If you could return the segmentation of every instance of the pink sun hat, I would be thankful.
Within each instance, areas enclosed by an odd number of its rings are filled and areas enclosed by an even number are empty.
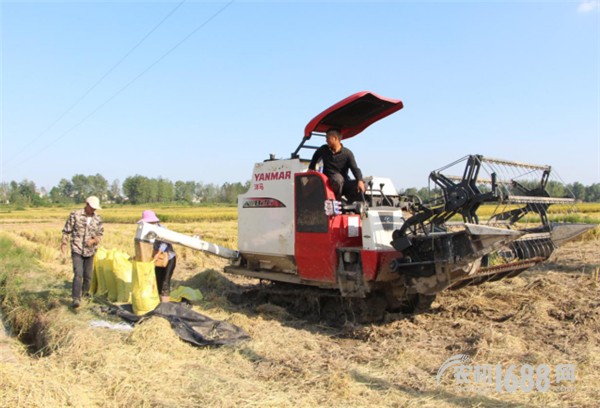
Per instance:
[[[158,222],[160,221],[153,210],[144,210],[142,214],[142,219],[138,221],[138,223],[145,222]]]

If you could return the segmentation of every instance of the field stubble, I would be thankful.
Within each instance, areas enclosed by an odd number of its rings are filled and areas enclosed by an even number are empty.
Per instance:
[[[234,305],[227,300],[226,291],[257,286],[257,281],[222,274],[223,260],[177,246],[180,259],[173,281],[200,289],[206,299],[193,309],[212,317],[240,325],[253,339],[237,347],[197,349],[179,340],[165,321],[152,317],[129,333],[89,327],[92,319],[110,319],[89,304],[75,315],[66,307],[71,264],[58,253],[62,220],[47,220],[41,224],[3,222],[3,234],[38,257],[41,276],[23,276],[29,291],[60,299],[48,299],[51,308],[41,314],[46,357],[34,358],[15,340],[1,351],[12,350],[13,359],[0,362],[0,406],[101,406],[105,407],[154,406],[314,406],[595,406],[600,396],[597,385],[600,380],[600,306],[597,271],[600,266],[599,240],[595,236],[588,241],[572,243],[559,250],[552,261],[517,278],[440,294],[430,313],[411,316],[389,315],[385,322],[359,326],[349,322],[340,329],[299,319],[277,305],[259,304]],[[576,379],[565,392],[553,384],[547,392],[485,393],[460,389],[449,370],[438,386],[435,375],[446,359],[457,354],[468,354],[473,364],[500,364],[505,371],[509,366],[576,364]],[[236,249],[236,221],[167,223],[167,227]],[[135,224],[106,223],[105,247],[132,252]],[[49,280],[62,284],[63,292],[43,294]]]

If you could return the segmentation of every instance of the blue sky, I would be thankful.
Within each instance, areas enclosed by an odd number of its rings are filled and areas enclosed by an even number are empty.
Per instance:
[[[353,151],[364,174],[391,177],[398,189],[426,186],[429,172],[471,153],[552,166],[565,182],[600,183],[600,12],[597,0],[551,1],[293,1],[189,1],[137,1],[125,2],[67,1],[1,2],[1,142],[0,161],[1,181],[30,179],[47,189],[76,174],[101,174],[110,182],[138,174],[151,177],[219,183],[250,180],[253,164],[270,156],[288,157],[300,142],[305,125],[318,113],[352,93],[365,90],[404,101],[405,108],[344,143]]]

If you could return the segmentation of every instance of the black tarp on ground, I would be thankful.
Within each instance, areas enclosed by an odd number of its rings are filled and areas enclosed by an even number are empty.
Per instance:
[[[133,313],[131,309],[131,305],[117,306],[112,305],[109,312],[118,316],[132,323],[138,323],[152,316],[158,316],[167,319],[170,323],[172,328],[179,336],[183,340],[200,347],[209,346],[234,345],[250,339],[250,336],[241,328],[227,322],[215,320],[194,311],[186,305],[179,303],[169,302],[171,303],[161,303],[152,311],[140,316]]]

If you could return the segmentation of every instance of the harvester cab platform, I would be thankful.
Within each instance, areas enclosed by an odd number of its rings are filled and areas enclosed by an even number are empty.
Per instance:
[[[318,171],[309,171],[308,166],[314,150],[320,147],[307,144],[316,137],[324,137],[327,129],[333,127],[340,129],[343,140],[357,135],[371,124],[401,109],[403,105],[401,101],[381,97],[370,92],[359,92],[339,102],[318,115],[307,124],[301,142],[289,159],[271,160],[255,164],[250,190],[238,198],[238,238],[241,261],[239,265],[229,267],[226,271],[261,278],[339,289],[344,293],[356,292],[355,287],[362,287],[357,293],[362,296],[369,290],[363,283],[363,273],[371,278],[376,275],[384,252],[396,252],[391,245],[393,231],[401,227],[403,220],[398,193],[389,178],[366,177],[367,190],[363,202],[350,203],[337,201],[325,175]],[[352,268],[350,290],[339,276]],[[367,255],[362,251],[371,251],[371,256]]]

